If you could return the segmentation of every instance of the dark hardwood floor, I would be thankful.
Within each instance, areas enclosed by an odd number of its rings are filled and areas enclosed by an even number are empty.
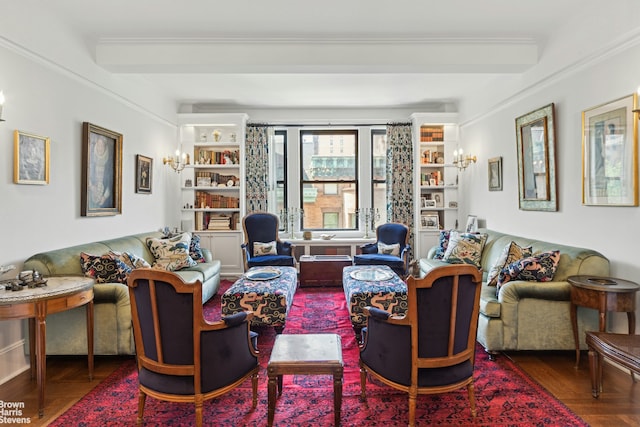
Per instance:
[[[592,399],[587,354],[583,351],[580,367],[575,370],[574,363],[575,352],[569,351],[562,352],[513,352],[497,357],[509,357],[514,361],[533,378],[593,427],[606,426],[640,426],[640,383],[634,383],[629,374],[611,366],[605,365],[604,372],[604,389],[599,399]],[[76,357],[49,357],[47,363],[46,404],[44,418],[37,418],[37,390],[35,381],[31,381],[29,372],[25,372],[0,387],[0,400],[7,402],[24,402],[26,407],[22,416],[31,418],[30,426],[46,426],[116,369],[127,358],[121,357],[96,357],[94,380],[89,382],[87,376],[86,358]]]

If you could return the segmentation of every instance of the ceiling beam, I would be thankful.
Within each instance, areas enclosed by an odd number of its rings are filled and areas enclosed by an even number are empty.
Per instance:
[[[531,39],[487,39],[483,40],[455,39],[292,39],[101,39],[96,46],[96,63],[113,73],[373,73],[521,73],[538,62],[538,45]]]

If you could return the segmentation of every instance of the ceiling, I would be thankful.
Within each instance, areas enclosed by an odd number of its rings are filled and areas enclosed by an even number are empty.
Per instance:
[[[319,2],[292,0],[236,0],[227,2],[207,0],[114,0],[99,2],[80,0],[31,0],[45,11],[62,22],[88,47],[87,51],[99,65],[112,72],[148,82],[177,103],[201,103],[237,106],[290,108],[295,107],[399,107],[459,102],[466,93],[497,78],[514,78],[536,64],[556,30],[574,17],[575,11],[598,0],[540,0],[527,2],[508,0],[326,0]]]

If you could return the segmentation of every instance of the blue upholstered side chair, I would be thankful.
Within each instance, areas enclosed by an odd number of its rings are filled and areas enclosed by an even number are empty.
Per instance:
[[[432,269],[424,278],[407,277],[407,293],[408,307],[405,316],[394,316],[378,308],[367,307],[363,310],[367,318],[367,327],[363,330],[364,342],[360,350],[361,400],[366,403],[366,380],[367,374],[391,387],[409,393],[409,426],[415,426],[416,400],[419,394],[437,394],[467,388],[471,413],[475,418],[476,412],[473,380],[482,273],[474,266],[466,264],[452,264]]]
[[[376,230],[376,242],[367,244],[360,246],[361,254],[354,256],[354,265],[388,265],[400,278],[405,278],[408,272],[410,247],[409,242],[409,231],[408,227],[400,223],[386,223],[378,226]]]
[[[245,271],[252,267],[259,266],[295,266],[295,261],[294,257],[295,245],[285,241],[281,241],[278,234],[279,226],[279,219],[276,215],[265,212],[255,212],[247,215],[243,218],[244,242],[241,246],[242,250]]]
[[[259,366],[254,336],[248,327],[254,312],[241,312],[214,322],[206,321],[203,315],[201,282],[185,283],[181,277],[171,272],[145,268],[133,270],[128,279],[128,285],[138,371],[139,393],[137,425],[142,425],[145,402],[147,396],[166,401],[177,402],[190,402],[195,404],[195,426],[203,426],[203,402],[220,396],[243,383],[249,377],[252,381],[252,409],[256,408]]]

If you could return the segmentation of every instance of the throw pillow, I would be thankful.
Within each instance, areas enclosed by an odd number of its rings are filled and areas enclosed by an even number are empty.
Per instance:
[[[147,244],[151,252],[155,258],[153,268],[161,269],[169,271],[175,271],[183,268],[196,266],[198,264],[189,256],[189,247],[192,236],[188,233],[184,233],[167,239],[147,238]]]
[[[276,255],[277,255],[277,248],[276,241],[266,243],[260,242],[253,242],[253,256]]]
[[[553,251],[543,252],[529,257],[518,260],[506,266],[499,274],[497,284],[498,288],[507,282],[516,280],[544,282],[553,280],[560,258],[560,253],[557,249]]]
[[[465,263],[474,265],[481,269],[481,261],[482,251],[488,235],[484,233],[461,233],[457,231],[451,231],[447,249],[443,257],[443,261],[450,263],[457,264]]]
[[[439,244],[436,250],[434,255],[434,259],[443,259],[445,253],[447,249],[450,237],[451,230],[441,230],[439,236]]]
[[[200,235],[193,235],[190,243],[189,250],[189,254],[191,258],[195,261],[199,263],[204,263],[205,261],[204,255],[201,248],[200,243]]]
[[[516,261],[526,257],[530,257],[532,254],[532,246],[525,247],[521,247],[513,241],[505,246],[501,254],[489,271],[487,279],[487,286],[497,286],[498,276],[504,267]]]
[[[110,251],[109,254],[112,258],[116,258],[120,260],[124,263],[131,269],[146,268],[150,268],[151,266],[146,260],[132,253],[128,252],[122,252],[122,253],[114,251]]]
[[[82,271],[87,277],[91,277],[95,279],[96,283],[127,283],[128,274],[132,271],[127,265],[118,258],[114,258],[109,254],[98,256],[81,252],[80,257]]]
[[[378,254],[382,254],[395,256],[399,257],[400,255],[400,245],[399,243],[393,244],[388,245],[381,242],[377,243],[378,250]]]

